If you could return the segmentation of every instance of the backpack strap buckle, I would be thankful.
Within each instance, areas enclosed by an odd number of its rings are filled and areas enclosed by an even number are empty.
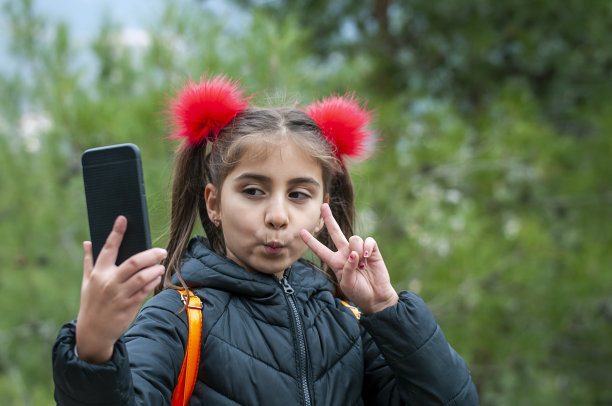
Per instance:
[[[199,310],[203,309],[203,305],[201,301],[191,292],[189,293],[191,294],[183,293],[185,291],[180,291],[182,303],[188,308],[191,309],[199,309]],[[189,303],[187,303],[187,299],[189,296]]]

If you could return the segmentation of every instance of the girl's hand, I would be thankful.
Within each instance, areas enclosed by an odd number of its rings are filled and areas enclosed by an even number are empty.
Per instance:
[[[167,254],[164,249],[154,248],[135,254],[117,267],[115,263],[120,245],[127,226],[126,217],[118,216],[94,266],[91,242],[84,242],[84,259],[80,306],[76,327],[76,344],[79,358],[85,361],[98,364],[104,363],[111,358],[115,342],[129,327],[146,297],[160,282],[165,268],[157,263],[165,258]]]
[[[321,210],[325,225],[337,249],[335,253],[320,242],[306,230],[301,230],[300,236],[309,248],[334,271],[344,294],[367,315],[377,312],[389,306],[395,305],[399,301],[398,296],[391,284],[388,272],[375,240],[369,237],[364,242],[360,236],[352,236],[347,240],[333,216],[328,204],[323,204]]]

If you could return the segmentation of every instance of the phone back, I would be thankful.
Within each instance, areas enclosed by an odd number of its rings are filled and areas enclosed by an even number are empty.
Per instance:
[[[138,147],[133,144],[120,144],[90,149],[84,152],[82,158],[83,175],[89,223],[94,259],[96,260],[112,228],[115,219],[120,215],[124,215],[127,219],[127,229],[120,247],[116,263],[119,264],[134,254],[145,250],[151,247],[148,214],[140,154]]]

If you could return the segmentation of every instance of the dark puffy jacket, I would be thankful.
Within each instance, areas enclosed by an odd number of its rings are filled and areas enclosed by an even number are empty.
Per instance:
[[[332,286],[324,275],[305,263],[297,262],[287,271],[282,281],[271,275],[249,273],[231,261],[210,251],[202,238],[195,238],[190,244],[180,273],[204,303],[201,359],[198,379],[190,401],[191,405],[345,405],[373,404],[380,405],[471,405],[479,403],[467,366],[446,341],[442,332],[421,299],[413,293],[401,292],[398,304],[360,321],[330,293]],[[172,290],[165,290],[148,301],[125,336],[116,343],[112,359],[102,365],[92,365],[79,360],[74,353],[74,322],[61,328],[53,353],[53,369],[56,402],[61,405],[168,405],[183,361],[188,329],[179,294]]]

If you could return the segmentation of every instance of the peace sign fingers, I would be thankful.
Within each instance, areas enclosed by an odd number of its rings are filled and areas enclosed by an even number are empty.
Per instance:
[[[305,244],[325,263],[336,273],[340,272],[344,267],[350,254],[349,247],[349,243],[340,228],[333,216],[332,212],[327,204],[322,204],[321,213],[329,234],[337,249],[335,253],[316,239],[311,233],[306,230],[301,230],[300,235]]]
[[[318,256],[321,260],[329,265],[330,263],[334,261],[335,253],[333,252],[314,237],[308,230],[302,229],[300,232],[300,236],[307,246],[312,250],[314,254]]]
[[[333,216],[330,206],[326,203],[324,203],[321,208],[321,213],[326,227],[330,236],[336,247],[339,251],[347,249],[349,245],[349,243],[346,238],[340,227]]]

